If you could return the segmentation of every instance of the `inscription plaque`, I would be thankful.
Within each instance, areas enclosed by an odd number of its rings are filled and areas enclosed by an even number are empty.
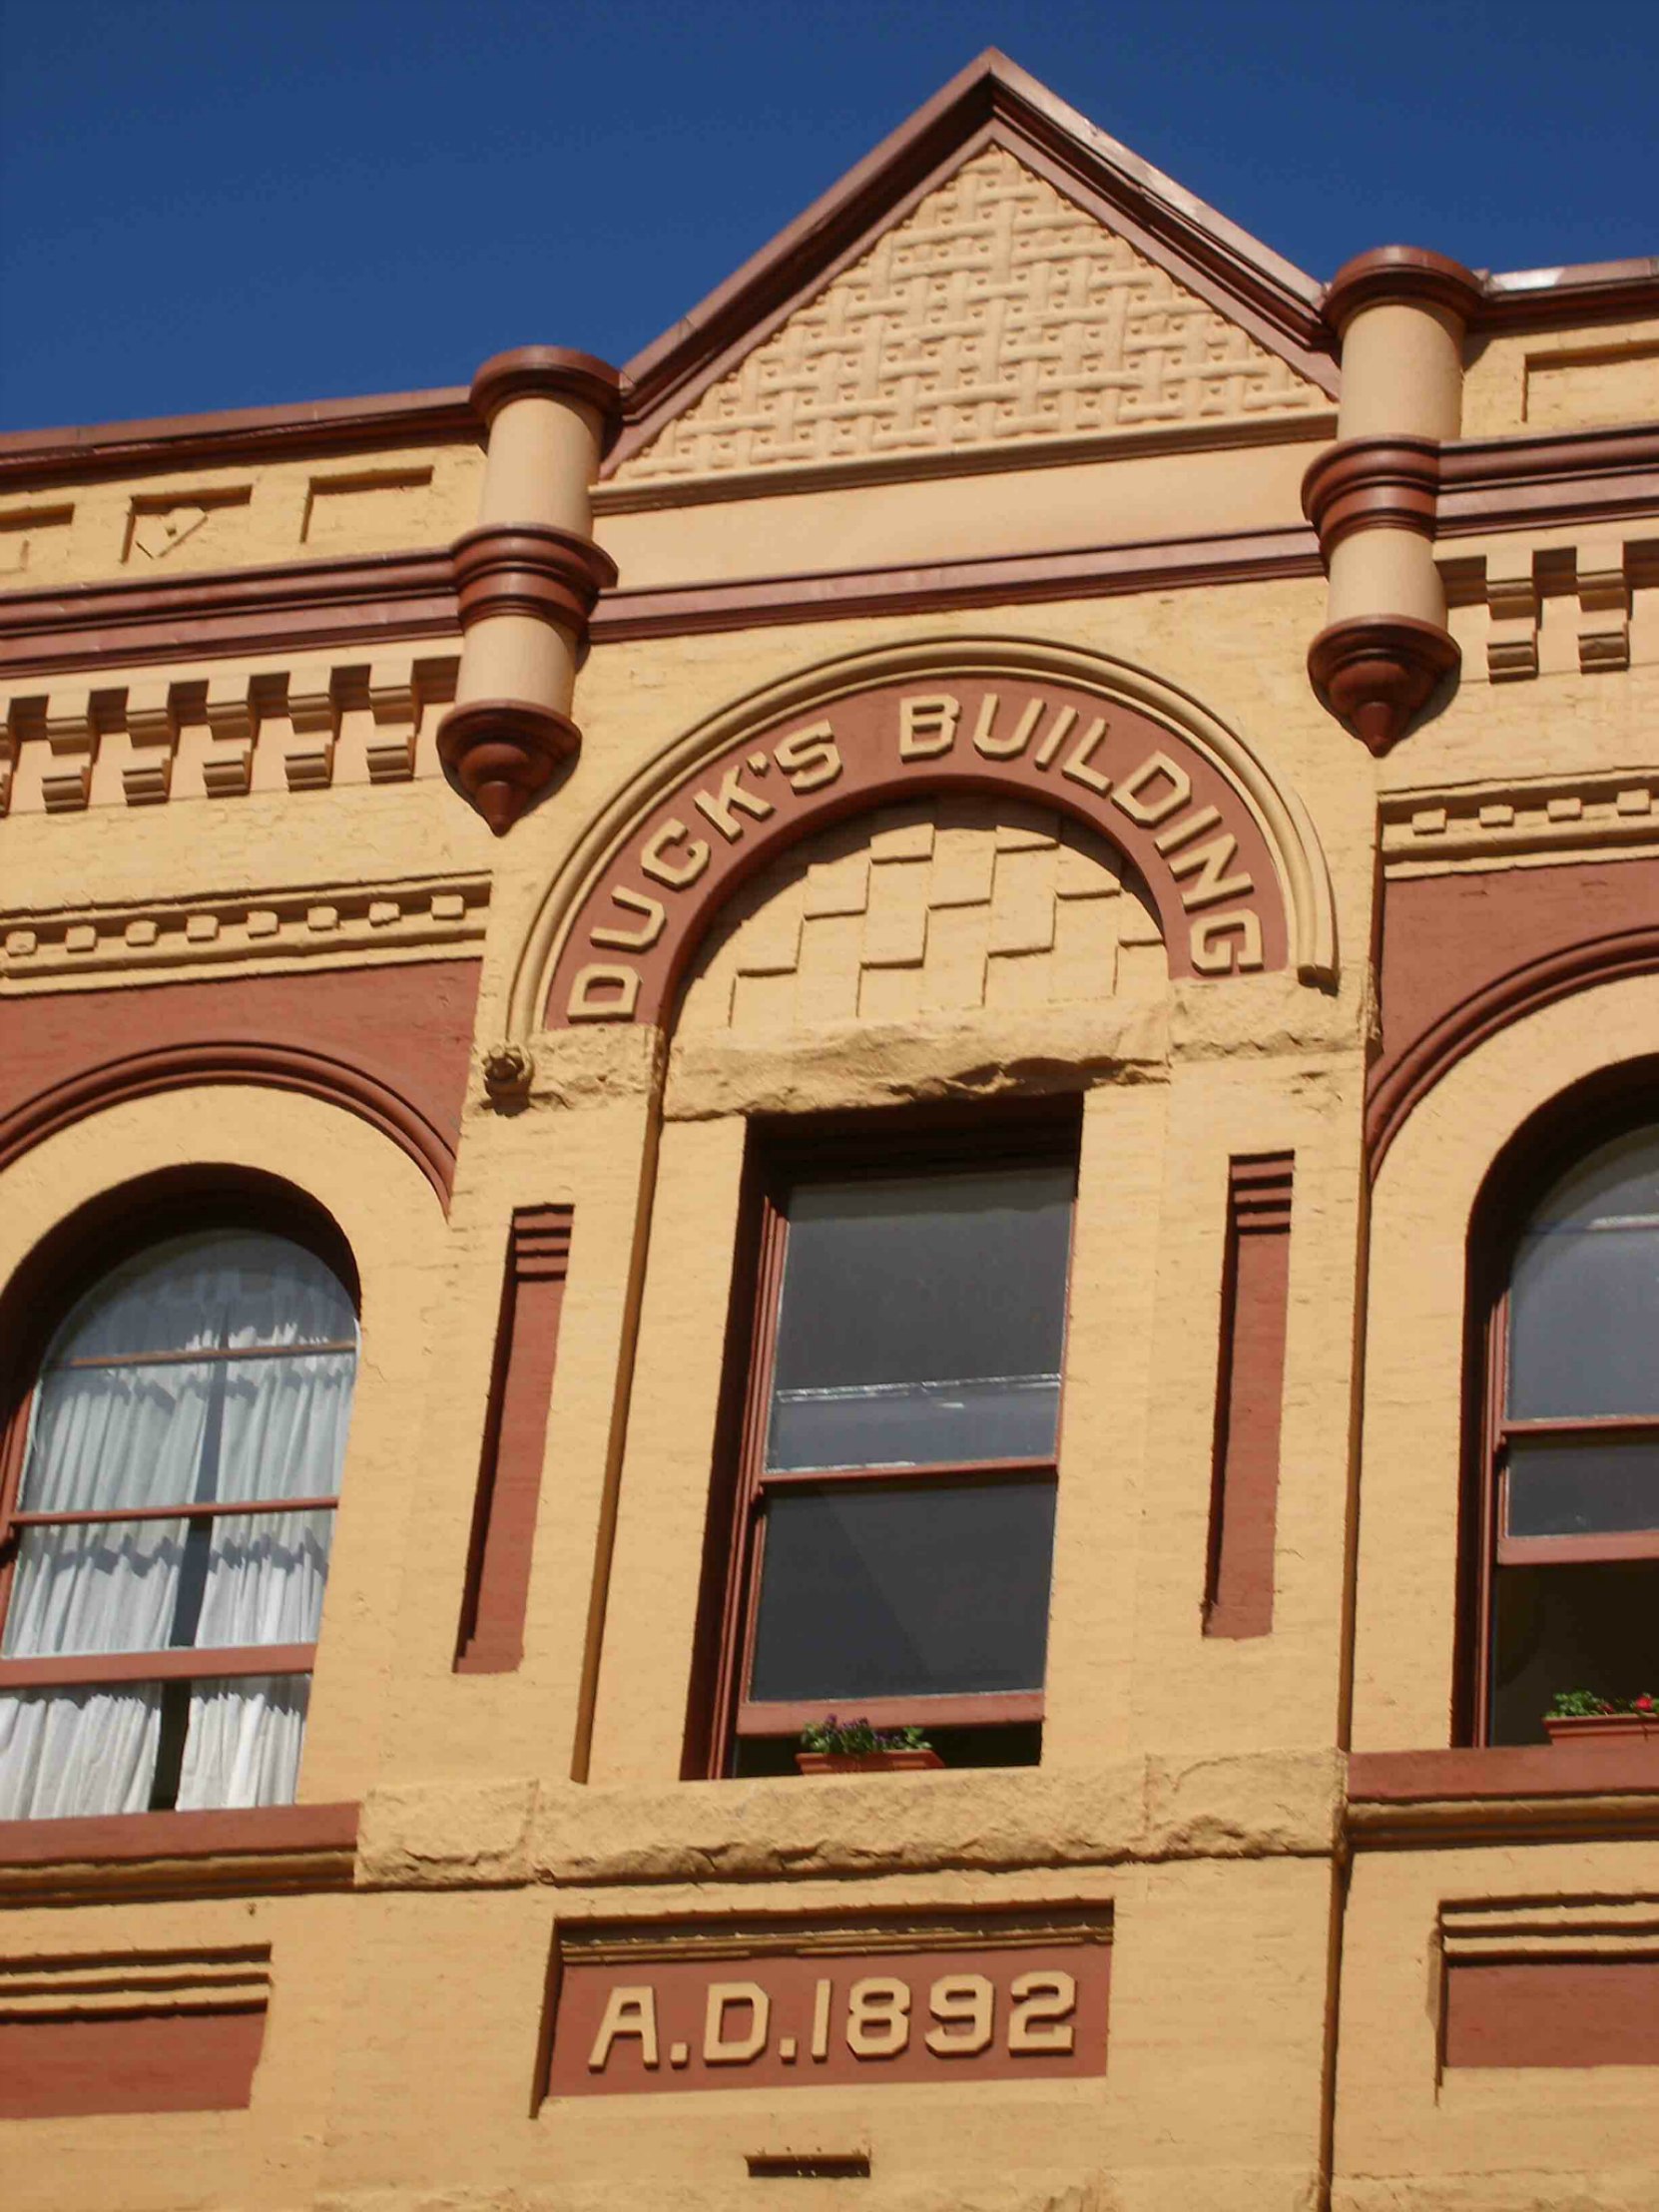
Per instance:
[[[548,2095],[565,2096],[740,2087],[1098,2075],[1106,2069],[1110,1919],[1093,1919],[935,1920],[857,1927],[798,1924],[787,1929],[573,1930],[562,1932],[556,1965]]]

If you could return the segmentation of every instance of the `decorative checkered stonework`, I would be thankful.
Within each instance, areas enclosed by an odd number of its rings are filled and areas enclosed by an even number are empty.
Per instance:
[[[640,485],[787,467],[810,466],[1301,414],[1331,404],[1322,391],[998,147],[970,160],[615,473],[615,483]]]
[[[835,1022],[908,1020],[931,1013],[1072,1003],[1163,990],[1168,967],[1156,917],[1122,876],[1109,849],[1087,831],[1043,810],[969,799],[890,810],[834,828],[797,847],[738,894],[695,968],[678,1024],[681,1034],[729,1031],[759,1039]]]

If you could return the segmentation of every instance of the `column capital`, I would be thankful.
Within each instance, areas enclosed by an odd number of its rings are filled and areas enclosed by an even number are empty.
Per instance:
[[[521,398],[570,399],[592,408],[604,423],[604,441],[607,445],[620,424],[626,380],[621,370],[600,358],[578,350],[556,346],[530,345],[499,352],[480,365],[470,387],[470,404],[487,428],[504,405]]]
[[[1322,316],[1338,346],[1353,316],[1368,307],[1382,304],[1416,304],[1439,307],[1466,325],[1476,314],[1485,296],[1481,278],[1458,262],[1427,249],[1384,245],[1349,260],[1327,286],[1321,305]]]

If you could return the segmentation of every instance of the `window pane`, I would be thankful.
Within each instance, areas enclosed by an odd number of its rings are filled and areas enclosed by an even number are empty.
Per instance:
[[[1518,1537],[1569,1535],[1659,1528],[1659,1439],[1573,1439],[1513,1438],[1509,1450],[1508,1533]]]
[[[48,1353],[35,1397],[22,1497],[24,1510],[57,1511],[119,1505],[158,1505],[239,1496],[328,1494],[337,1486],[356,1353],[258,1360],[144,1363],[139,1355],[287,1346],[318,1342],[356,1343],[356,1322],[348,1295],[329,1269],[306,1250],[275,1235],[229,1230],[166,1240],[118,1267],[75,1309]]]
[[[1659,1130],[1647,1128],[1599,1148],[1559,1183],[1538,1209],[1521,1240],[1511,1280],[1509,1411],[1514,1418],[1659,1413]]]
[[[750,1691],[751,1699],[843,1701],[859,1697],[1039,1689],[1044,1676],[1054,1504],[1052,1482],[952,1483],[940,1479],[905,1486],[860,1482],[775,1494],[767,1505],[763,1579]]]
[[[7,1658],[166,1649],[172,1639],[186,1539],[185,1521],[164,1520],[26,1528],[21,1532],[15,1580],[5,1626],[4,1653]]]
[[[187,1734],[176,1801],[179,1810],[261,1806],[293,1802],[311,1678],[299,1677],[252,1677],[198,1682],[192,1686]]]
[[[203,1549],[204,1583],[195,1633],[189,1640],[198,1648],[230,1649],[241,1646],[315,1642],[334,1520],[332,1509],[314,1511],[257,1515],[228,1515],[212,1519]]]
[[[1621,1701],[1650,1690],[1659,1696],[1659,1565],[1648,1561],[1499,1568],[1494,1577],[1494,1680],[1491,1737],[1495,1743],[1543,1742],[1542,1716],[1557,1692],[1578,1689]]]
[[[768,1464],[779,1469],[897,1464],[966,1463],[1013,1456],[1049,1457],[1055,1446],[1073,1175],[1070,1166],[1034,1167],[802,1187],[792,1195],[777,1348]]]
[[[22,1691],[0,1696],[0,1819],[68,1818],[149,1811],[159,1739],[163,1692],[158,1684]]]

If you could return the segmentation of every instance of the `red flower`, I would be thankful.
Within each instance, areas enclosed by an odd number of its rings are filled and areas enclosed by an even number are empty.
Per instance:
[[[1652,1696],[1648,1694],[1644,1694],[1634,1699],[1634,1710],[1641,1713],[1648,1714],[1655,1710],[1655,1702]]]

